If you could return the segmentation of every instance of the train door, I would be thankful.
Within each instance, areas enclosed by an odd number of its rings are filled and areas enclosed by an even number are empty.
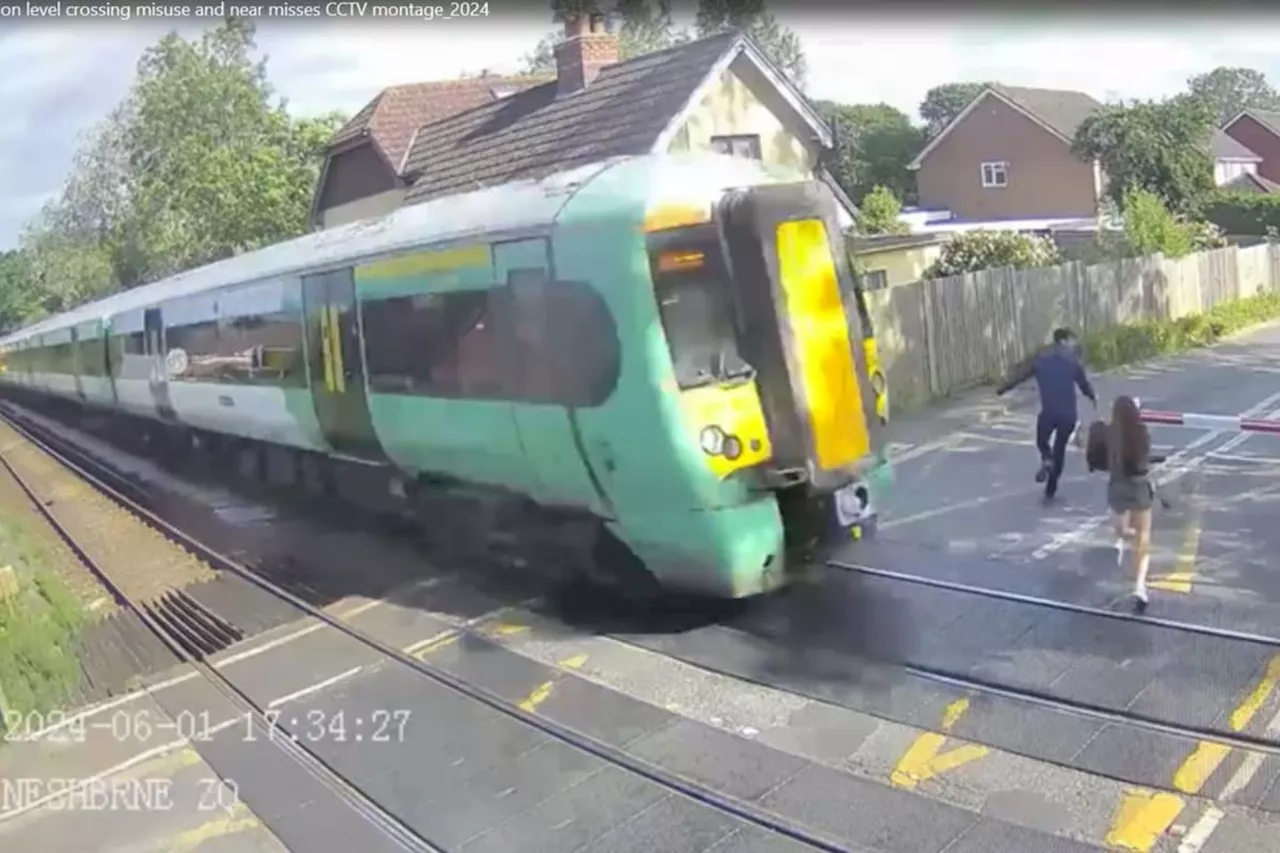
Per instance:
[[[509,343],[510,374],[519,385],[518,404],[513,407],[517,430],[531,469],[541,486],[541,500],[554,504],[587,505],[600,514],[609,514],[607,496],[589,464],[574,404],[557,386],[566,381],[566,365],[559,365],[552,354],[559,349],[555,336],[556,312],[562,308],[557,299],[547,240],[539,238],[493,245],[495,281],[506,284],[510,293],[509,330],[504,336]]]
[[[354,277],[352,268],[302,277],[304,310],[307,318],[306,341],[313,404],[321,430],[330,447],[339,453],[368,461],[384,462],[385,458],[374,430],[366,393],[366,372],[360,340]]]
[[[147,308],[144,312],[143,324],[144,340],[144,350],[149,364],[148,377],[149,389],[159,417],[167,421],[176,421],[177,417],[171,402],[168,385],[168,372],[164,342],[164,330],[160,308]]]
[[[77,398],[82,402],[86,399],[83,379],[85,371],[85,359],[82,357],[80,335],[76,328],[72,327],[69,331],[70,367],[73,376],[74,392]]]

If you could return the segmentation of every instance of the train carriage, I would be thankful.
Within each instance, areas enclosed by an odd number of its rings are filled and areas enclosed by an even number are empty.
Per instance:
[[[757,163],[713,154],[630,158],[409,207],[386,217],[314,234],[119,294],[35,325],[1,341],[15,364],[0,380],[135,416],[185,435],[230,436],[385,473],[431,522],[447,518],[444,506],[490,507],[489,519],[537,518],[585,553],[592,572],[629,562],[664,588],[737,598],[783,586],[791,564],[872,516],[888,400],[867,313],[842,251],[834,203],[822,185],[773,174]]]

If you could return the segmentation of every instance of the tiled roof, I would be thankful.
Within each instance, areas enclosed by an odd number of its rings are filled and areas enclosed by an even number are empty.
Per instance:
[[[1085,93],[1073,91],[994,85],[993,89],[1068,139],[1074,139],[1077,130],[1083,122],[1101,108],[1102,104]]]
[[[1261,161],[1263,159],[1237,140],[1219,129],[1215,129],[1211,142],[1211,149],[1215,159],[1228,159]]]
[[[991,87],[1070,140],[1073,139],[1080,125],[1104,105],[1082,92],[996,85]],[[1215,129],[1209,147],[1215,159],[1261,159],[1245,146],[1220,130]],[[1280,114],[1270,114],[1279,119]]]
[[[515,91],[522,91],[547,81],[550,75],[505,76],[485,75],[458,80],[418,83],[393,86],[384,90],[347,122],[333,137],[331,148],[368,134],[379,145],[393,166],[398,167],[403,160],[416,128],[484,104],[495,102]]]
[[[738,35],[727,33],[606,66],[587,88],[561,95],[554,81],[531,88],[504,100],[486,104],[419,128],[402,173],[414,183],[404,202],[411,203],[454,192],[469,191],[514,180],[529,179],[612,157],[647,153],[718,62],[737,43]]]

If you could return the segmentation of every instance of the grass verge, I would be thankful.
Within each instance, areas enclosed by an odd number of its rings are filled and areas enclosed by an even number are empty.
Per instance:
[[[18,715],[33,712],[44,713],[62,704],[78,684],[81,674],[76,645],[83,620],[80,604],[58,578],[43,567],[49,563],[47,549],[37,536],[10,520],[0,520],[0,567],[11,566],[17,590],[0,600],[0,692],[8,720],[0,721],[0,731]]]
[[[1280,292],[1273,291],[1222,303],[1201,314],[1190,315],[1176,320],[1153,320],[1121,325],[1085,335],[1081,341],[1086,362],[1092,369],[1105,370],[1179,352],[1211,345],[1226,337],[1267,322],[1280,319]]]

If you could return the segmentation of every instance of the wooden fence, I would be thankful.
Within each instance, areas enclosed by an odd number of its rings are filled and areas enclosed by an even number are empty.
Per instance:
[[[1259,245],[1246,248],[1228,247],[1172,260],[1159,255],[1094,265],[1076,262],[1054,267],[1023,270],[995,269],[950,278],[920,281],[867,294],[895,407],[908,408],[999,378],[1049,340],[1053,329],[1062,325],[1083,333],[1141,319],[1173,319],[1204,311],[1221,302],[1280,287],[1280,245]]]

